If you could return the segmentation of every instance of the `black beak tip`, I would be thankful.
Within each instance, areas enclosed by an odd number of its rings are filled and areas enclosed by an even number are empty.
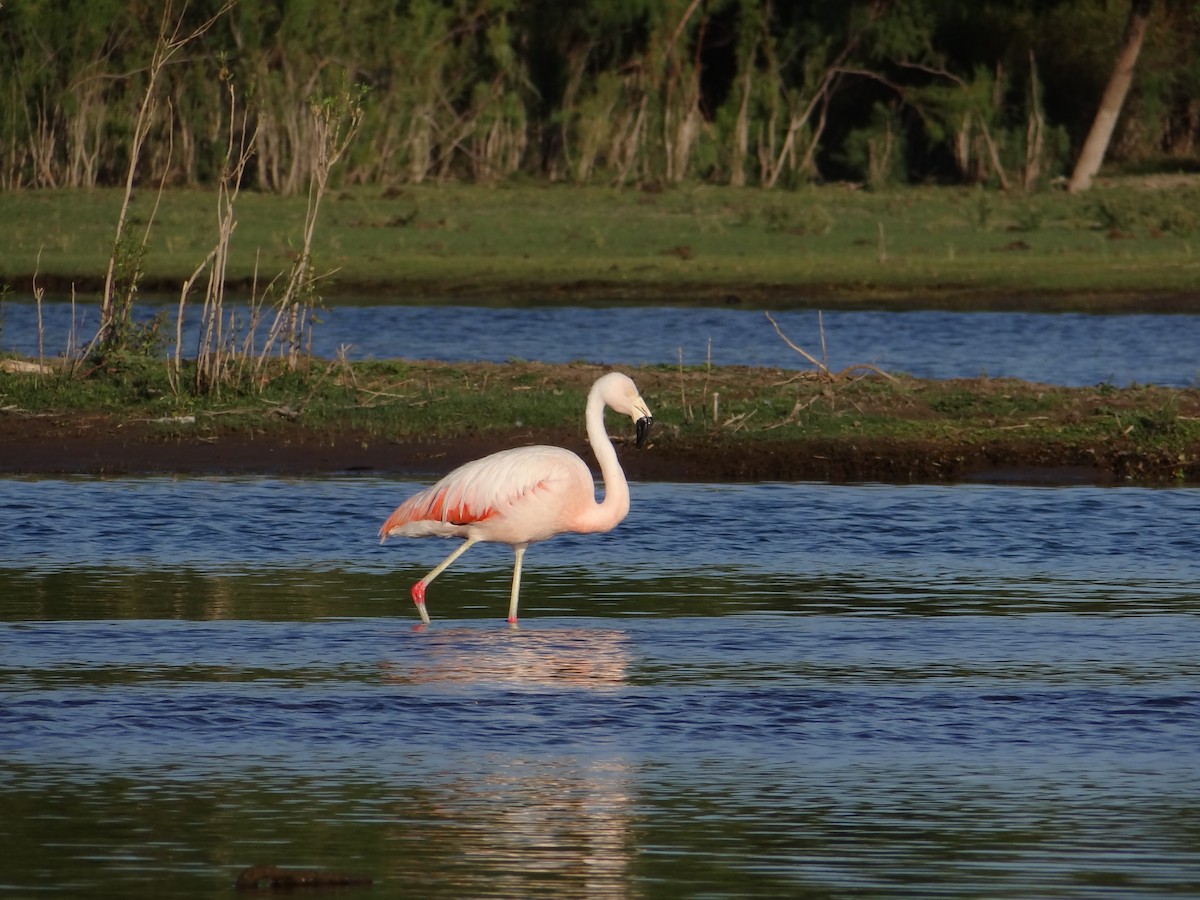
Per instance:
[[[637,419],[636,426],[636,445],[639,449],[644,446],[648,439],[653,422],[653,417],[648,416]]]

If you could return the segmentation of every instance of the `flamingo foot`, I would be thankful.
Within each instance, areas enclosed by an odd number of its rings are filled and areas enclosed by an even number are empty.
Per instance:
[[[423,622],[426,626],[430,624],[430,619],[425,606],[425,588],[426,586],[424,581],[418,581],[412,586],[411,595]]]

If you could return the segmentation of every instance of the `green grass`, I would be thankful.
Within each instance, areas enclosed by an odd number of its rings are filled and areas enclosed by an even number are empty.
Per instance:
[[[876,375],[830,382],[788,371],[768,369],[644,366],[630,370],[655,414],[659,439],[737,444],[741,441],[846,438],[988,441],[1011,437],[1058,442],[1130,441],[1154,448],[1188,451],[1200,444],[1200,390],[1148,386],[1067,388],[988,378],[933,381]],[[353,363],[312,361],[296,372],[277,365],[262,392],[228,390],[216,397],[175,396],[160,365],[82,378],[0,374],[0,406],[24,414],[109,414],[134,422],[193,415],[208,426],[270,428],[276,424],[405,440],[495,432],[582,430],[582,412],[588,388],[601,369],[584,364],[505,363],[451,364],[380,361]],[[712,394],[720,394],[718,418],[712,416]]]
[[[790,192],[687,186],[657,192],[566,186],[416,186],[390,191],[360,187],[330,195],[321,210],[315,249],[317,268],[334,273],[321,291],[328,298],[407,301],[467,295],[500,301],[561,299],[699,301],[770,294],[777,307],[789,302],[886,301],[893,298],[925,305],[963,301],[1094,307],[1106,298],[1196,293],[1200,285],[1200,187],[1154,190],[1133,182],[1077,196],[1056,192],[1030,195],[942,187],[870,192],[829,185]],[[59,288],[74,281],[92,291],[105,270],[121,196],[116,190],[7,192],[0,224],[0,276],[24,294],[35,270]],[[216,197],[207,191],[172,190],[163,195],[145,264],[148,286],[173,294],[207,252],[216,237]],[[285,269],[299,244],[306,198],[242,193],[228,276],[246,282],[257,274],[260,286]],[[135,221],[145,223],[155,197],[144,190],[136,196]]]
[[[770,479],[792,470],[771,461],[772,456],[847,461],[845,472],[864,472],[874,479],[932,478],[967,459],[989,459],[1016,466],[1097,466],[1116,477],[1153,483],[1200,482],[1200,390],[1148,386],[1067,388],[988,378],[936,381],[878,375],[832,381],[775,369],[676,367],[659,365],[630,370],[655,414],[655,443],[663,459],[722,458],[728,477],[746,473],[743,462]],[[601,369],[585,364],[555,365],[522,362],[462,364],[310,361],[296,372],[277,365],[261,392],[226,390],[219,396],[174,395],[161,363],[79,377],[0,374],[0,418],[13,439],[21,420],[51,421],[69,433],[121,434],[133,441],[209,443],[238,432],[256,441],[363,447],[415,443],[454,447],[469,439],[482,441],[481,451],[536,442],[583,443],[582,411],[589,386]],[[627,436],[629,425],[609,416],[610,433]],[[713,394],[719,395],[719,413],[713,418]]]
[[[317,230],[317,267],[337,271],[321,290],[330,302],[417,302],[467,296],[499,302],[724,302],[732,294],[776,305],[847,302],[1097,309],[1123,308],[1200,309],[1200,191],[1186,183],[1164,191],[1131,182],[1079,197],[1056,192],[1029,196],[947,188],[916,188],[875,193],[834,186],[783,193],[693,186],[658,192],[551,186],[359,188],[328,197]],[[658,442],[733,452],[751,445],[818,454],[846,449],[884,456],[898,449],[918,466],[927,449],[948,459],[984,448],[1019,448],[1009,457],[1054,460],[1116,460],[1110,470],[1151,480],[1200,479],[1200,391],[1146,387],[1065,389],[986,379],[933,382],[877,376],[831,382],[781,371],[650,366],[633,373],[657,416]],[[131,354],[97,370],[89,359],[73,377],[0,374],[0,416],[61,416],[65,422],[94,415],[150,427],[165,439],[201,440],[229,429],[278,436],[302,430],[334,441],[399,442],[495,434],[512,443],[582,433],[580,409],[596,369],[584,365],[550,366],[515,361],[507,365],[305,360],[298,371],[273,367],[265,386],[229,384],[213,397],[172,390],[163,360]],[[27,297],[33,272],[60,290],[73,282],[93,293],[105,269],[120,197],[116,191],[5,193],[5,215],[0,218],[0,283]],[[146,261],[148,285],[173,294],[215,241],[215,194],[173,190],[163,196]],[[305,213],[306,199],[243,194],[229,277],[264,284],[290,264]],[[142,192],[133,213],[144,222],[154,197]]]

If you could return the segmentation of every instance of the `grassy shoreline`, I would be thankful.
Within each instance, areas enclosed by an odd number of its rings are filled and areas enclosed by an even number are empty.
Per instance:
[[[632,477],[662,480],[808,480],[904,482],[1012,479],[1056,483],[1200,484],[1200,390],[1146,386],[1069,388],[984,378],[931,381],[867,372],[831,379],[779,369],[648,366],[627,368],[656,414],[654,446],[642,453],[625,446],[621,455]],[[181,401],[151,379],[69,383],[0,371],[0,470],[19,473],[220,472],[307,473],[349,471],[435,476],[468,459],[505,446],[549,442],[586,452],[581,415],[587,387],[604,370],[588,364],[378,362],[313,362],[315,370],[278,376],[261,395]],[[610,432],[621,439],[625,423],[609,418]]]
[[[316,232],[316,268],[336,272],[318,285],[325,302],[741,304],[748,308],[850,307],[1200,312],[1200,187],[1187,180],[1112,182],[1085,196],[1002,194],[978,189],[914,188],[875,193],[838,185],[781,193],[690,185],[661,192],[554,186],[355,188],[330,197]],[[595,367],[304,359],[299,369],[276,368],[254,385],[224,385],[211,397],[190,393],[187,365],[173,384],[160,354],[81,366],[72,375],[0,373],[0,469],[10,472],[125,471],[392,471],[436,475],[456,460],[514,444],[547,441],[582,447],[581,410]],[[656,450],[626,460],[647,477],[708,479],[952,480],[996,476],[1161,484],[1200,483],[1200,390],[1132,386],[1071,389],[985,378],[934,383],[862,370],[840,378],[783,370],[663,366],[631,369],[659,419]],[[7,216],[0,218],[0,277],[17,303],[33,296],[35,286],[86,296],[105,269],[120,195],[115,191],[6,193]],[[215,239],[215,193],[168,190],[158,206],[139,289],[174,296]],[[306,198],[248,194],[240,202],[227,275],[232,285],[264,284],[288,267],[304,215]],[[143,192],[133,208],[143,225],[156,198]]]

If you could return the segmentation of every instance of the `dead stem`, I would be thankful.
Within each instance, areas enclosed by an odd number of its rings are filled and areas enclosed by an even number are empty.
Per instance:
[[[740,430],[744,427],[746,422],[757,413],[758,409],[754,409],[739,414],[728,419],[720,427],[732,433]]]
[[[800,354],[817,368],[819,376],[831,382],[843,381],[851,377],[852,373],[862,370],[870,371],[898,384],[898,379],[873,364],[861,363],[851,365],[835,373],[830,370],[825,362],[818,360],[787,337],[769,311],[764,311],[765,316],[771,323],[779,337],[792,349]],[[823,359],[827,359],[826,345],[822,316],[818,311],[818,321],[820,332],[821,351]],[[813,373],[802,373],[791,380],[802,378]]]
[[[772,325],[779,337],[792,349],[800,354],[811,363],[818,368],[821,373],[828,378],[834,377],[827,367],[820,361],[803,349],[797,345],[787,337],[769,311],[764,311],[765,316]]]
[[[44,361],[44,338],[43,311],[42,307],[45,290],[37,284],[42,247],[39,247],[35,263],[35,270],[32,282],[37,314],[38,373],[38,384],[40,384],[41,371],[45,368]]]
[[[900,380],[889,373],[872,364],[860,364],[862,363],[849,366],[835,374],[835,378],[839,379],[847,379],[851,377],[851,373],[857,372],[860,370],[866,370],[885,378],[895,384],[899,384]],[[863,374],[853,380],[858,380],[866,376]]]
[[[691,410],[686,399],[683,359],[683,349],[681,345],[678,349],[678,358],[679,362],[678,367],[680,390],[680,396],[681,400],[680,405],[685,421],[690,423],[692,420]]]
[[[707,403],[707,400],[712,367],[712,340],[710,336],[707,342],[705,378],[702,396],[701,415]],[[714,400],[714,419],[713,424],[716,425],[716,405]]]

